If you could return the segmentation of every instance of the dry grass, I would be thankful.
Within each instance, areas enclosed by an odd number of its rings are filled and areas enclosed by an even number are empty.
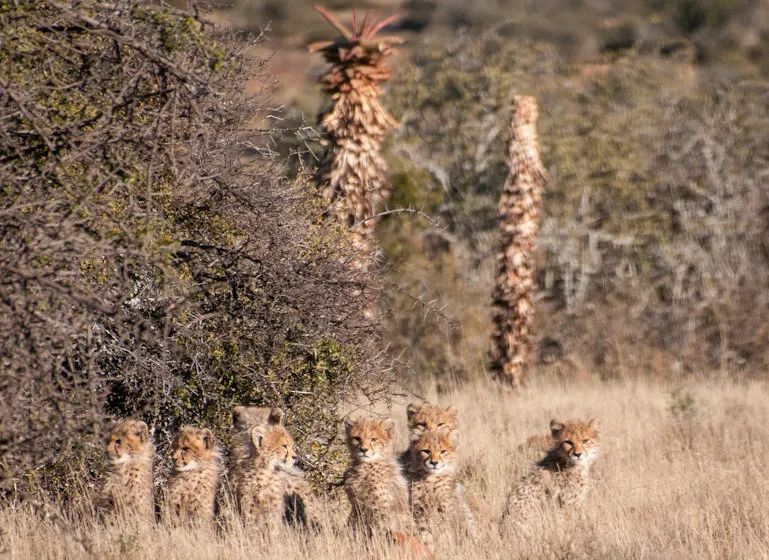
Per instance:
[[[669,386],[638,381],[614,384],[542,385],[520,396],[505,396],[480,383],[439,399],[454,403],[461,409],[464,472],[468,489],[480,504],[480,536],[475,543],[454,544],[439,550],[438,556],[456,558],[769,558],[769,475],[765,458],[769,452],[769,406],[766,383],[751,382],[741,384],[701,383],[676,392]],[[0,558],[155,558],[188,560],[194,558],[247,559],[269,549],[271,557],[345,560],[363,557],[396,557],[398,552],[379,542],[367,551],[364,543],[348,538],[344,529],[346,505],[341,497],[327,500],[328,521],[321,534],[305,537],[288,531],[266,538],[245,532],[225,510],[222,530],[217,533],[195,530],[126,527],[109,528],[89,520],[75,522],[44,520],[25,509],[4,508],[0,513]],[[544,432],[550,417],[597,416],[602,421],[602,455],[596,466],[596,485],[583,512],[547,511],[535,522],[500,533],[497,522],[508,490],[528,467],[528,458],[514,450],[530,434]],[[400,407],[394,413],[402,421],[403,411]]]

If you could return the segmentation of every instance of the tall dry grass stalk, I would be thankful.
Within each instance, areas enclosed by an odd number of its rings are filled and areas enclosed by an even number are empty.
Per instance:
[[[504,395],[481,382],[444,394],[439,400],[459,406],[462,437],[462,473],[468,492],[479,504],[479,538],[474,542],[439,543],[436,557],[464,559],[529,558],[676,558],[765,558],[769,556],[769,471],[765,458],[769,452],[769,394],[766,383],[710,383],[681,387],[638,381],[610,384],[546,384],[534,379],[526,395]],[[224,504],[220,531],[120,525],[110,528],[95,521],[89,512],[45,518],[25,507],[4,506],[0,511],[0,553],[11,559],[138,558],[244,560],[256,557],[350,560],[397,557],[399,552],[383,541],[367,544],[350,537],[345,526],[347,506],[342,495],[324,499],[324,525],[318,534],[303,535],[287,530],[265,537],[241,527],[228,504]],[[530,466],[532,456],[515,448],[531,434],[546,433],[550,417],[600,417],[602,432],[602,454],[595,467],[595,485],[583,511],[560,511],[546,507],[536,520],[500,531],[498,523],[507,492]],[[398,421],[402,447],[407,443],[403,402],[393,412]]]
[[[530,96],[515,96],[513,101],[511,130],[508,157],[509,174],[499,201],[499,250],[497,256],[497,276],[493,293],[493,317],[494,325],[492,359],[492,369],[500,380],[517,390],[524,383],[530,346],[530,332],[533,310],[532,299],[535,287],[535,243],[541,221],[542,193],[547,175],[540,160],[537,130],[538,109],[536,99]]]

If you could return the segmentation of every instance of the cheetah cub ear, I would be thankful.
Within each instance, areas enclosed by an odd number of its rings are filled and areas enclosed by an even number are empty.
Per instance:
[[[281,408],[277,407],[272,407],[268,419],[268,424],[275,425],[282,425],[284,416],[284,412]]]
[[[214,446],[214,436],[211,430],[207,428],[203,428],[201,431],[203,441],[205,449],[208,450],[212,449]]]
[[[381,425],[384,429],[389,437],[393,438],[395,427],[395,421],[391,418],[387,418],[381,421]]]
[[[454,424],[455,426],[458,420],[458,412],[459,412],[455,405],[449,405],[446,409],[446,411]]]
[[[354,419],[347,417],[344,422],[345,432],[348,437],[349,437],[351,431],[355,424],[356,423]]]
[[[258,425],[253,428],[251,432],[251,438],[254,445],[257,449],[262,449],[263,439],[266,432],[264,426]]]
[[[407,407],[406,411],[407,415],[407,419],[410,421],[417,412],[418,411],[418,407],[419,406],[414,403],[410,403]]]
[[[138,421],[137,424],[138,429],[135,435],[141,439],[139,440],[143,443],[147,442],[149,438],[149,432],[148,425],[142,421]]]
[[[550,422],[550,427],[551,433],[553,438],[558,438],[561,434],[565,428],[564,424],[558,420],[552,419]]]
[[[594,437],[599,437],[600,423],[599,419],[595,418],[592,418],[588,423],[588,427],[593,431],[594,435]]]
[[[453,449],[457,450],[459,446],[459,431],[456,429],[449,431],[448,440]]]

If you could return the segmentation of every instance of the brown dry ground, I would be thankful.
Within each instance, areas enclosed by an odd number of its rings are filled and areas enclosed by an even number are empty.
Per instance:
[[[457,404],[461,414],[463,479],[480,508],[480,537],[474,542],[439,543],[436,557],[489,559],[503,558],[769,558],[769,474],[765,458],[769,452],[769,406],[766,382],[731,383],[711,381],[680,387],[646,381],[560,383],[556,381],[536,384],[520,396],[500,394],[495,385],[481,381],[441,395],[440,402]],[[173,529],[160,525],[151,527],[105,526],[88,517],[49,509],[47,517],[24,507],[0,509],[0,558],[84,558],[241,559],[266,557],[346,560],[350,559],[398,557],[398,552],[380,541],[370,545],[350,537],[344,526],[348,507],[343,496],[323,497],[328,514],[320,534],[307,536],[288,530],[267,537],[242,529],[229,507],[223,507],[220,531]],[[602,428],[602,454],[595,467],[595,487],[583,511],[544,510],[538,520],[500,531],[498,522],[507,492],[530,465],[531,454],[515,450],[528,435],[545,432],[550,417],[599,417]],[[401,445],[406,437],[402,402],[392,410],[399,422]]]

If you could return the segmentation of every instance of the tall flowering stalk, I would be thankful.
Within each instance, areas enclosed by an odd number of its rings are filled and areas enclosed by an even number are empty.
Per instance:
[[[497,257],[497,273],[493,295],[493,319],[495,328],[493,334],[492,368],[498,379],[515,389],[520,388],[525,381],[527,364],[530,351],[530,334],[533,311],[532,298],[535,287],[535,244],[540,226],[542,211],[542,192],[548,176],[541,162],[536,128],[538,115],[536,98],[529,96],[515,96],[513,101],[511,131],[508,158],[509,173],[498,206],[500,242]]]
[[[369,247],[369,236],[375,225],[375,207],[390,196],[386,183],[386,164],[380,153],[381,143],[388,130],[396,126],[397,122],[380,104],[381,84],[392,76],[386,60],[393,52],[393,46],[404,42],[400,37],[379,35],[380,31],[398,17],[394,16],[371,22],[367,15],[359,22],[354,13],[351,28],[346,27],[336,16],[321,7],[314,7],[339,33],[337,40],[314,43],[309,46],[310,52],[320,52],[331,66],[322,78],[323,85],[333,102],[331,108],[320,116],[320,123],[327,133],[328,145],[318,172],[317,180],[333,214],[348,227],[356,244],[365,252]]]

